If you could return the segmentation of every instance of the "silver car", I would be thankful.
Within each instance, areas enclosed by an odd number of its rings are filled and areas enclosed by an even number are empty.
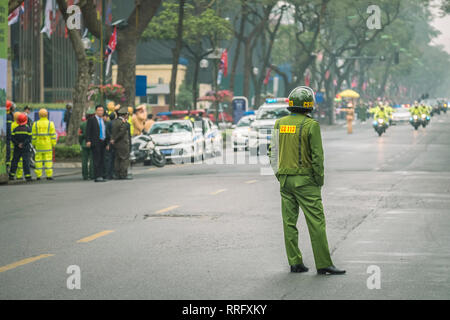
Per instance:
[[[405,108],[396,108],[398,109],[394,109],[394,111],[392,115],[392,119],[393,123],[395,123],[408,122],[410,119],[410,113],[409,109]]]
[[[244,149],[248,150],[249,144],[249,136],[251,128],[250,129],[251,123],[256,119],[255,115],[248,115],[250,116],[245,116],[241,118],[235,126],[231,136],[231,140],[234,151],[236,151],[239,149]]]

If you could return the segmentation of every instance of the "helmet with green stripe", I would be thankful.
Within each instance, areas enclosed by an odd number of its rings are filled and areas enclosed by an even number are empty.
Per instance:
[[[307,111],[312,111],[314,108],[315,100],[315,96],[314,92],[310,87],[304,86],[299,86],[292,90],[288,98],[289,102],[289,106],[287,109],[292,112]]]

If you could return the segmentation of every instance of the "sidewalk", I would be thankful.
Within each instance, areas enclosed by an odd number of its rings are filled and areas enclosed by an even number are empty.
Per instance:
[[[56,178],[74,175],[80,175],[81,178],[81,162],[70,162],[68,163],[54,163],[54,172],[53,177]],[[4,185],[12,185],[21,184],[34,183],[39,182],[46,181],[45,177],[40,181],[36,181],[36,177],[34,173],[34,169],[31,169],[31,172],[33,180],[32,182],[28,182],[25,180],[18,180],[10,181],[6,184]]]

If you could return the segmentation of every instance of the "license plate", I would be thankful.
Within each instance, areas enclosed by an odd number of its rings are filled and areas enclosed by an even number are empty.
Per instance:
[[[165,155],[169,155],[172,154],[173,150],[171,149],[167,149],[165,150],[161,150],[161,153]]]

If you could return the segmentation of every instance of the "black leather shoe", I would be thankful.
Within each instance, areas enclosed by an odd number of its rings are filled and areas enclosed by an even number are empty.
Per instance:
[[[100,177],[100,178],[95,179],[94,181],[97,182],[105,182],[105,180],[104,179]]]
[[[47,177],[46,179],[50,181],[54,180],[54,178],[52,177]]]
[[[40,181],[42,179],[39,177],[35,179],[38,181]]]
[[[323,275],[328,273],[333,275],[337,275],[344,274],[347,272],[345,270],[341,270],[337,269],[333,264],[332,266],[325,268],[318,269],[317,272],[318,274]]]
[[[302,263],[303,264],[299,264],[290,266],[290,271],[294,273],[298,273],[307,272],[309,269]]]

